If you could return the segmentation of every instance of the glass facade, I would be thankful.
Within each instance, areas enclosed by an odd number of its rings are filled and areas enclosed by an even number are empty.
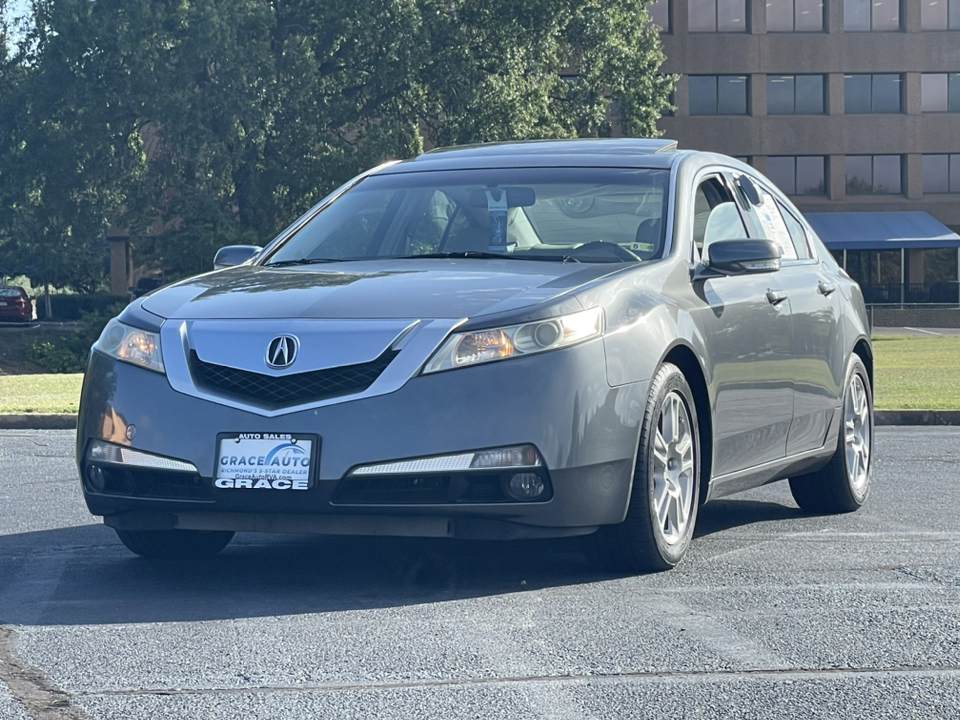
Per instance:
[[[823,32],[824,4],[823,0],[766,0],[766,32]]]
[[[688,28],[690,32],[748,32],[747,15],[746,16],[747,4],[746,0],[687,0],[688,6]]]
[[[902,157],[898,155],[856,155],[846,157],[846,195],[893,194],[902,194]]]
[[[654,24],[660,27],[663,32],[670,32],[671,28],[670,21],[670,4],[671,0],[655,0],[646,6]]]
[[[767,75],[767,114],[772,115],[799,115],[824,114],[824,75]]]
[[[746,115],[748,106],[748,77],[743,75],[690,75],[689,79],[690,115]]]
[[[848,32],[873,32],[896,31],[901,30],[901,0],[843,0],[844,14],[844,30]]]
[[[770,156],[767,160],[767,175],[786,195],[826,195],[825,172],[825,156]]]
[[[921,0],[921,29],[926,31],[960,30],[960,0]]]
[[[960,193],[960,154],[931,154],[923,156],[923,192],[932,194],[941,193]]]
[[[873,113],[898,113],[902,111],[901,91],[902,83],[902,77],[898,74],[856,74],[844,76],[845,113],[850,114]]]
[[[923,73],[921,79],[922,112],[960,112],[960,73]]]

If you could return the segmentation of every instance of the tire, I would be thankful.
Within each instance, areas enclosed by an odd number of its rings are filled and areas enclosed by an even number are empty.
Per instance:
[[[630,500],[625,520],[621,524],[602,527],[594,536],[597,557],[607,568],[633,572],[653,572],[671,569],[683,559],[692,539],[699,506],[700,478],[700,437],[695,404],[691,390],[682,372],[674,365],[666,363],[660,367],[651,383],[643,420]]]
[[[181,559],[207,557],[215,555],[225,548],[234,536],[234,532],[230,531],[166,530],[116,530],[118,537],[127,548],[138,555],[149,558]]]
[[[862,360],[854,354],[849,361],[844,385],[842,415],[843,424],[839,434],[836,452],[827,465],[816,472],[790,479],[789,484],[794,499],[801,509],[812,513],[833,514],[852,512],[860,508],[869,494],[872,474],[872,443],[874,435],[873,401],[868,374]]]

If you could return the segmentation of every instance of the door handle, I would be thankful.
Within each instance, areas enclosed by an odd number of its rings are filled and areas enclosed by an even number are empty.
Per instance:
[[[772,305],[777,306],[781,303],[787,299],[787,294],[783,292],[776,291],[772,289],[768,289],[766,293],[766,298]]]
[[[832,283],[828,283],[822,280],[820,280],[818,284],[818,290],[822,295],[827,296],[831,294],[836,290],[836,286]]]

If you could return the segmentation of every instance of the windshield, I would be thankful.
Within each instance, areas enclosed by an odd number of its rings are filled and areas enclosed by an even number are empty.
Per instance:
[[[466,170],[370,176],[323,210],[263,261],[266,265],[358,259],[437,256],[474,257],[505,256],[518,259],[571,260],[582,262],[635,262],[659,257],[663,246],[663,226],[669,170],[657,169],[538,168],[524,169]]]

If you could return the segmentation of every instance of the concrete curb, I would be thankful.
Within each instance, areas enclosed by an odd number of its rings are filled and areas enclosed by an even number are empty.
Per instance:
[[[31,413],[29,414],[0,414],[0,430],[38,430],[61,429],[76,429],[78,417],[74,414],[61,413]]]
[[[960,411],[956,410],[884,410],[875,412],[875,425],[944,425],[953,426],[960,425]]]
[[[875,424],[879,426],[884,425],[919,426],[960,426],[960,410],[875,410]],[[0,430],[37,430],[60,429],[76,429],[77,417],[72,414],[36,414],[0,414]]]

